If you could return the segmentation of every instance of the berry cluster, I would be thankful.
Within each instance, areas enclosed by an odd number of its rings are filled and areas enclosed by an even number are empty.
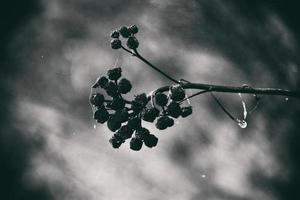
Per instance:
[[[136,25],[132,25],[128,27],[124,26],[121,27],[117,30],[113,31],[110,36],[111,36],[112,40],[111,41],[111,45],[112,49],[119,49],[122,47],[122,43],[120,39],[120,35],[127,40],[126,44],[129,49],[137,49],[139,45],[139,43],[137,39],[134,35],[137,33],[138,33],[138,28]]]
[[[181,107],[181,103],[185,97],[185,90],[179,85],[174,85],[170,86],[168,96],[165,93],[159,92],[153,95],[152,98],[143,93],[135,96],[133,100],[131,101],[126,100],[122,95],[131,91],[132,86],[129,80],[121,77],[122,75],[122,69],[118,67],[107,70],[107,75],[98,78],[92,88],[99,88],[105,90],[106,94],[98,93],[92,93],[90,97],[90,102],[94,109],[94,118],[97,122],[102,124],[107,123],[108,129],[114,133],[111,139],[109,140],[113,148],[118,148],[128,139],[130,139],[130,149],[137,151],[142,148],[143,144],[151,148],[157,145],[158,141],[157,137],[149,132],[149,130],[142,126],[142,121],[150,122],[153,123],[156,119],[156,129],[163,130],[174,125],[174,119],[180,116],[184,118],[192,114],[192,107],[190,106]],[[152,105],[148,106],[151,99],[152,101]],[[105,95],[109,97],[109,99],[105,99]]]

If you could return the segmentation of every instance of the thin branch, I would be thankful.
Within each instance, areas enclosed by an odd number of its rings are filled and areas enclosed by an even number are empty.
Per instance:
[[[139,54],[135,48],[134,51],[135,54],[134,55],[145,63],[153,69],[155,70],[170,80],[175,83],[180,84],[180,82],[170,76],[161,70],[157,67],[155,66]]]
[[[232,114],[228,111],[227,110],[222,104],[216,96],[211,92],[212,93],[210,93],[213,98],[220,107],[228,116],[230,118],[234,121],[237,121],[237,119],[231,115]]]
[[[300,98],[300,91],[294,91],[281,89],[273,88],[263,88],[243,87],[226,86],[222,85],[205,84],[199,83],[182,83],[181,86],[185,89],[197,89],[209,91],[213,92],[234,93],[240,93],[253,94],[276,95],[290,97]],[[163,86],[165,87],[158,88],[155,93],[160,92],[164,92],[169,90],[169,86]]]

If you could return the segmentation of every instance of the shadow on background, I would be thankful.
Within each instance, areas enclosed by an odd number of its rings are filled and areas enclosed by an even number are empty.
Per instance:
[[[34,200],[51,199],[51,195],[46,186],[40,185],[36,187],[33,187],[25,181],[24,176],[29,166],[29,159],[32,151],[37,151],[44,146],[42,140],[31,141],[15,129],[12,113],[13,104],[15,96],[12,86],[15,78],[20,72],[24,70],[24,66],[14,57],[14,52],[10,50],[11,41],[18,32],[31,18],[36,16],[41,10],[37,0],[22,1],[14,0],[10,1],[6,0],[0,3],[0,65],[0,88],[1,92],[0,105],[1,112],[0,117],[0,198],[9,200],[30,199]]]

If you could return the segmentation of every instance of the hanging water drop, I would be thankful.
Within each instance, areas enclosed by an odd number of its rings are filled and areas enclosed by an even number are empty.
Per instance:
[[[288,101],[290,99],[286,97],[285,100],[286,101]]]
[[[93,127],[95,130],[97,128],[96,124],[94,124]]]
[[[246,128],[247,126],[247,122],[244,120],[238,120],[237,122],[240,127],[242,128]]]

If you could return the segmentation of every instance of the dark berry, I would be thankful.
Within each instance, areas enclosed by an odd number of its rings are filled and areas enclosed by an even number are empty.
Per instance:
[[[138,27],[135,25],[131,25],[129,28],[130,32],[133,34],[139,33],[138,32]]]
[[[189,107],[183,107],[182,110],[181,116],[184,118],[192,114],[192,106],[187,106]]]
[[[110,117],[109,118],[107,122],[107,125],[109,129],[113,132],[114,132],[120,128],[121,127],[121,123],[119,121],[115,120],[116,119],[112,116]]]
[[[163,116],[159,118],[158,119],[156,123],[156,128],[157,128],[161,130],[163,130],[174,125],[174,120],[171,118],[167,116]]]
[[[120,93],[122,94],[126,94],[127,93],[131,90],[132,86],[129,80],[128,80],[124,78],[120,80],[118,84],[118,88]]]
[[[127,41],[126,44],[129,49],[134,49],[138,48],[139,44],[139,43],[136,37],[132,36],[130,36]]]
[[[111,32],[110,37],[113,38],[119,38],[119,33],[116,29],[115,31]]]
[[[111,144],[113,148],[119,148],[121,146],[122,142],[123,141],[121,141],[117,139],[115,139],[117,138],[113,136],[109,141]]]
[[[131,128],[130,129],[128,125],[123,125],[125,126],[121,126],[117,132],[117,136],[118,135],[124,140],[131,138],[132,134],[133,134],[133,130]]]
[[[92,94],[90,98],[90,100],[91,104],[96,106],[98,107],[102,105],[104,101],[104,96],[102,94],[98,93],[94,94]]]
[[[157,117],[159,116],[159,112],[160,112],[157,108],[153,107],[148,109],[144,109],[143,113],[142,114],[142,118],[144,121],[153,122],[156,118]]]
[[[127,126],[128,124],[129,128],[136,130],[140,128],[141,126],[141,119],[139,117],[135,117],[133,118],[132,118],[128,121]]]
[[[120,67],[116,67],[116,68],[109,69],[107,73],[109,79],[112,80],[116,81],[121,77],[122,73],[122,69]]]
[[[113,81],[109,81],[105,88],[106,92],[109,96],[114,97],[118,96],[119,92],[118,94],[118,87]]]
[[[141,140],[138,138],[132,138],[130,142],[130,149],[134,150],[135,151],[139,151],[142,147],[143,143],[142,140]]]
[[[109,113],[108,112],[105,108],[106,107],[102,106],[96,110],[94,114],[94,119],[97,120],[98,123],[102,123],[102,124],[106,122],[107,121],[109,117]]]
[[[174,124],[174,120],[172,118],[168,117],[166,121],[166,122],[168,126],[168,127],[172,127]]]
[[[172,86],[171,86],[169,90],[170,92],[170,98],[175,101],[180,101],[184,99],[185,97],[185,90],[179,85],[174,85]]]
[[[121,40],[117,39],[112,39],[111,41],[111,45],[112,49],[117,49],[121,48],[122,44]]]
[[[151,148],[156,146],[158,142],[158,138],[154,135],[152,134],[147,135],[144,139],[144,143],[147,147]]]
[[[150,134],[150,131],[148,129],[141,127],[143,128],[138,129],[135,134],[136,138],[138,138],[142,140]]]
[[[155,100],[156,104],[163,107],[164,105],[165,107],[168,102],[168,98],[167,95],[166,95],[163,93],[157,93],[155,96]]]
[[[160,130],[163,130],[167,128],[168,126],[168,117],[166,116],[161,116],[163,117],[159,117],[156,123],[156,128]]]
[[[137,113],[141,111],[146,105],[148,103],[148,99],[145,93],[143,93],[138,95],[137,95],[131,103],[131,107],[134,112]]]
[[[108,80],[105,76],[101,76],[103,77],[100,77],[97,79],[95,83],[92,87],[95,88],[99,87],[103,88],[108,84]]]
[[[143,94],[136,95],[134,99],[136,101],[138,101],[144,104],[145,106],[148,102],[148,99],[146,94],[145,93],[141,93]]]
[[[128,109],[126,108],[122,108],[124,109],[118,110],[115,114],[115,116],[116,120],[120,121],[122,123],[128,121],[129,116]]]
[[[114,97],[111,103],[110,101],[107,105],[107,107],[117,111],[122,110],[125,106],[125,101],[120,97]]]
[[[131,34],[131,32],[126,26],[122,26],[119,30],[119,32],[124,38],[128,38]]]
[[[181,114],[182,111],[180,106],[179,103],[172,101],[167,107],[167,111],[169,115],[175,118],[178,118]]]

